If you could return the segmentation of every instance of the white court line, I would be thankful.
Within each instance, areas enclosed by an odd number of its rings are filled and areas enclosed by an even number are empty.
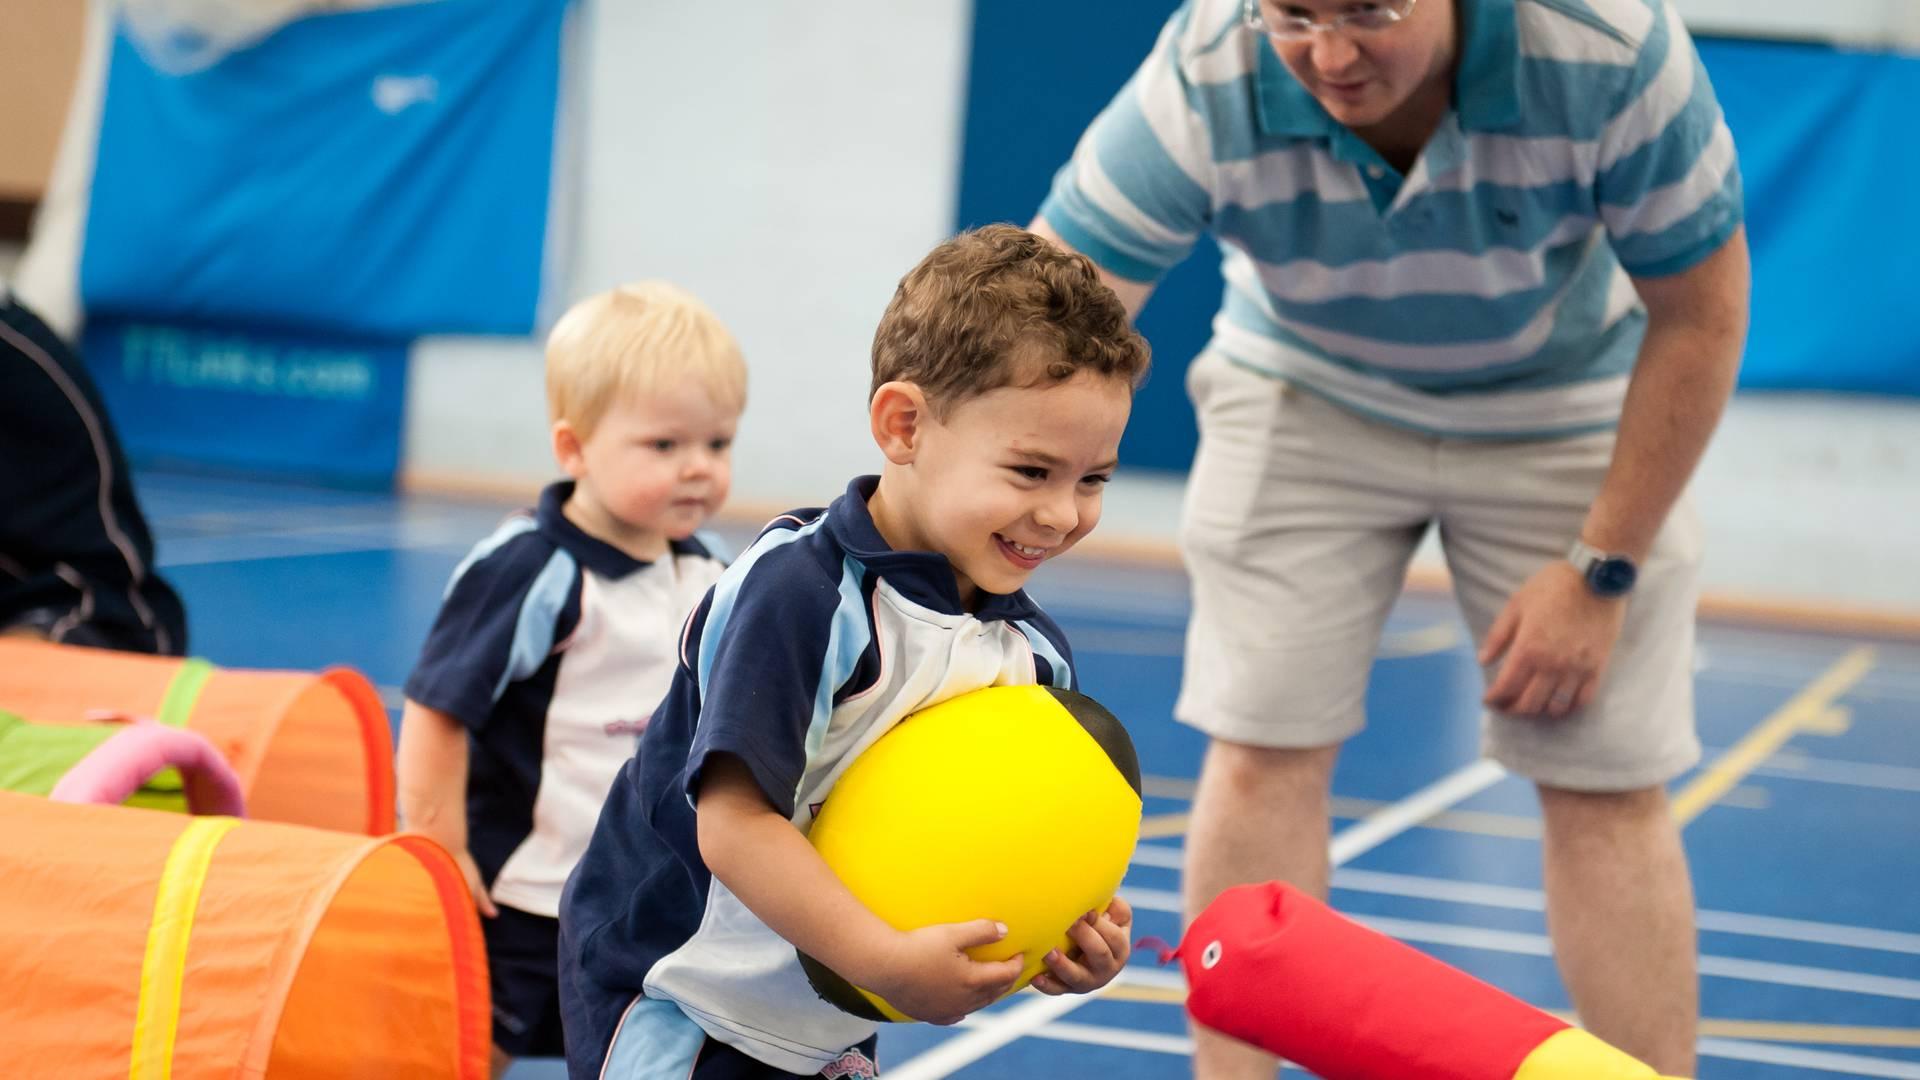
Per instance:
[[[1806,966],[1746,960],[1738,958],[1701,955],[1698,970],[1703,977],[1721,977],[1773,984],[1920,1001],[1920,980]],[[1546,957],[1552,956],[1551,942],[1546,935],[1373,916],[1355,916],[1356,921],[1403,941],[1458,946],[1489,951]]]
[[[1849,925],[1703,909],[1695,913],[1699,930],[1914,955],[1920,955],[1920,934]],[[1545,895],[1538,890],[1384,872],[1343,869],[1334,873],[1332,883],[1334,889],[1544,913]],[[1176,870],[1183,868],[1183,849],[1144,843],[1136,848],[1133,861],[1137,865]],[[1153,890],[1139,890],[1152,896]]]
[[[1446,809],[1484,790],[1505,777],[1508,771],[1490,759],[1480,759],[1404,799],[1383,808],[1342,831],[1333,840],[1331,846],[1331,864],[1338,867]]]
[[[1920,980],[1852,972],[1843,970],[1706,955],[1699,957],[1700,975],[1774,984],[1920,1001]],[[1551,939],[1542,934],[1370,915],[1351,915],[1347,917],[1402,941],[1455,946],[1488,951],[1543,957],[1552,957]],[[1122,886],[1121,896],[1138,909],[1178,914],[1181,910],[1180,897],[1173,891]]]
[[[1101,995],[1095,994],[1046,997],[979,1018],[960,1034],[887,1071],[888,1080],[938,1080],[1017,1039],[1030,1034]],[[1343,830],[1330,844],[1330,859],[1336,867],[1416,825],[1424,819],[1487,788],[1506,775],[1504,768],[1482,758]],[[1133,898],[1135,891],[1123,889],[1121,895]]]
[[[351,527],[323,528],[217,537],[161,538],[158,549],[169,553],[155,561],[160,568],[233,564],[256,561],[381,552],[439,552],[453,555],[467,551],[486,531],[451,526],[433,532],[416,527]]]
[[[1696,916],[1699,930],[1916,955],[1920,955],[1920,934],[1838,924],[1701,909]],[[1536,890],[1362,870],[1342,870],[1334,875],[1333,888],[1347,890],[1530,911],[1545,911],[1545,894]]]
[[[1087,995],[1040,996],[1002,1011],[977,1017],[964,1023],[962,1032],[900,1065],[886,1069],[887,1080],[937,1080],[985,1056],[1015,1040],[1033,1033],[1105,992],[1109,985]]]
[[[1788,747],[1777,753],[1765,764],[1755,769],[1754,774],[1787,779],[1870,789],[1920,793],[1920,769],[1900,765],[1854,762],[1818,757]],[[1915,700],[1920,700],[1920,693],[1916,693]]]
[[[1175,1034],[1149,1032],[1057,1021],[1029,1034],[1034,1036],[1079,1044],[1184,1056],[1192,1054],[1193,1044],[1189,1037]],[[983,1018],[971,1018],[962,1022],[961,1027],[970,1029],[990,1021]],[[888,1076],[895,1074],[889,1069]]]
[[[1796,1047],[1718,1038],[1706,1038],[1698,1041],[1697,1050],[1703,1056],[1870,1077],[1891,1078],[1895,1080],[1920,1080],[1920,1064],[1857,1054],[1804,1049]]]

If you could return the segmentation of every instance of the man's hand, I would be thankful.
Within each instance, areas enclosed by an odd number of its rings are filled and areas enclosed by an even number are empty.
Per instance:
[[[1112,980],[1126,964],[1130,953],[1131,908],[1123,899],[1115,898],[1104,911],[1090,912],[1074,923],[1067,933],[1075,947],[1065,955],[1056,949],[1044,957],[1048,970],[1036,976],[1031,985],[1043,994],[1087,993],[1100,988]]]
[[[1482,701],[1488,707],[1510,715],[1560,718],[1586,706],[1595,693],[1624,620],[1626,600],[1595,597],[1572,565],[1558,560],[1536,573],[1513,594],[1491,627],[1478,658],[1483,667],[1498,664],[1499,668]]]

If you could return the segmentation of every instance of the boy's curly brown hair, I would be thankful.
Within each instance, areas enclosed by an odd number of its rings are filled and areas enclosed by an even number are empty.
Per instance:
[[[1003,386],[1061,382],[1087,370],[1139,386],[1151,363],[1149,345],[1131,325],[1122,302],[1099,278],[1093,263],[1081,254],[1067,252],[1028,230],[997,223],[966,232],[938,246],[902,279],[877,328],[873,345],[871,394],[887,381],[909,381],[922,388],[935,415],[943,415],[963,401]]]

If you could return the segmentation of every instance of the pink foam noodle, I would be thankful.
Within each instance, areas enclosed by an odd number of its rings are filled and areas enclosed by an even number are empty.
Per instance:
[[[192,731],[138,719],[103,742],[63,775],[49,795],[54,801],[114,805],[122,803],[154,775],[169,767],[179,770],[189,810],[196,815],[244,816],[242,785],[236,773],[208,739]]]

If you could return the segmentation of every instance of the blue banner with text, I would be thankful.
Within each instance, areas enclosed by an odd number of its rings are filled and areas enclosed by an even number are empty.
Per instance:
[[[130,456],[139,464],[182,465],[364,487],[390,486],[398,466],[404,408],[407,344],[401,341],[318,339],[285,332],[205,328],[149,321],[95,320],[88,322],[83,346],[88,365]]]

